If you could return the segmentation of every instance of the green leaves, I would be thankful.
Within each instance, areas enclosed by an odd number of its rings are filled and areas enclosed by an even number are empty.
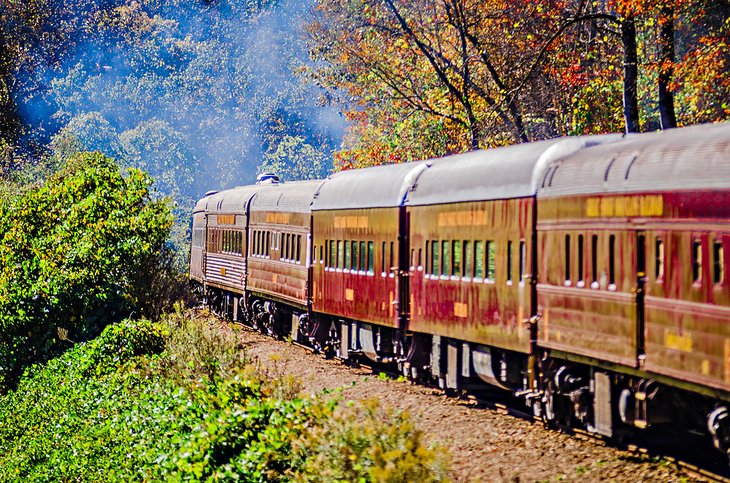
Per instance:
[[[125,176],[113,160],[97,153],[83,153],[71,158],[65,167],[40,187],[26,192],[0,205],[0,387],[11,382],[26,364],[47,358],[66,347],[67,343],[56,339],[57,328],[64,328],[71,340],[80,341],[96,334],[107,324],[135,310],[135,303],[147,288],[140,285],[150,261],[160,254],[172,222],[169,208],[163,200],[151,201],[149,189],[151,181],[144,173],[132,169]]]

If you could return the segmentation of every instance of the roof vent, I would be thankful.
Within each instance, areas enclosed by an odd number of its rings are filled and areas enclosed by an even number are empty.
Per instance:
[[[279,177],[273,173],[265,172],[258,175],[257,178],[256,184],[265,184],[269,183],[272,184],[276,184],[280,183]]]
[[[218,190],[209,190],[211,191],[207,191],[204,196],[207,197],[215,194],[218,193]]]

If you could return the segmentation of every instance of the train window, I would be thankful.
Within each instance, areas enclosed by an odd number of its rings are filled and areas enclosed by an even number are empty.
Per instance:
[[[441,258],[442,262],[441,273],[442,277],[449,275],[451,270],[451,264],[450,241],[442,241],[441,244],[442,251],[441,252]]]
[[[565,258],[564,262],[565,272],[565,285],[568,286],[571,284],[571,266],[570,235],[566,234],[565,237],[564,254]]]
[[[490,281],[494,281],[496,272],[496,246],[494,241],[490,240],[486,242],[486,279]]]
[[[475,241],[474,246],[474,279],[480,279],[484,278],[484,258],[485,254],[484,249],[484,245],[482,241]]]
[[[468,279],[472,278],[473,266],[473,254],[471,246],[471,242],[465,240],[463,243],[463,252],[464,256],[463,265],[463,276]]]
[[[591,288],[599,288],[598,281],[598,235],[592,235],[591,244],[592,249],[591,253],[592,261],[591,259],[592,277],[592,281]]]
[[[358,257],[358,242],[356,241],[351,241],[350,246],[351,244],[351,249],[350,251],[351,255],[350,268],[353,270],[357,270],[359,262]]]
[[[616,289],[616,262],[615,255],[616,235],[610,235],[609,238],[609,289]]]
[[[335,268],[336,260],[336,248],[335,241],[330,239],[329,244],[329,262],[328,264],[330,268]]]
[[[660,238],[656,238],[655,243],[655,259],[654,276],[657,281],[662,281],[664,277],[665,267],[665,252],[663,240]]]
[[[435,240],[431,242],[431,269],[430,271],[431,275],[439,276],[439,242]]]
[[[696,284],[701,282],[702,268],[702,260],[701,241],[698,239],[694,239],[692,242],[692,260],[693,280]]]
[[[410,265],[410,270],[414,270],[416,265],[416,253],[414,248],[411,249],[411,253],[410,260],[411,260]]]
[[[388,270],[390,274],[396,268],[394,264],[394,243],[390,242],[389,263],[389,264]]]
[[[297,250],[298,247],[297,242],[297,235],[291,233],[290,238],[290,244],[289,259],[293,262],[294,262],[298,261],[298,257]]]
[[[352,258],[351,247],[352,245],[350,241],[345,241],[344,248],[344,268],[348,270],[352,268]]]
[[[578,263],[577,270],[578,268],[577,278],[577,282],[576,286],[583,287],[585,282],[584,281],[584,235],[580,234],[578,237],[577,245]]]
[[[322,245],[319,245],[319,261],[321,265],[323,262],[323,249]],[[315,254],[316,252],[316,247],[315,249]]]
[[[343,268],[344,264],[343,256],[344,254],[343,245],[343,241],[338,239],[337,244],[337,257],[336,268],[340,269]]]
[[[457,240],[452,241],[453,262],[451,275],[455,277],[461,277],[461,259],[462,255],[461,250],[461,241]]]
[[[506,270],[506,279],[507,283],[512,283],[512,241],[508,241],[507,244]]]
[[[713,243],[713,280],[715,284],[721,284],[724,279],[724,250],[722,240],[715,239]]]
[[[296,250],[296,261],[297,263],[301,263],[301,235],[297,235]]]
[[[519,279],[520,283],[523,279],[525,274],[525,266],[526,248],[525,241],[521,240],[519,244]]]
[[[374,272],[374,242],[369,240],[368,245],[368,270],[369,274],[373,274]]]
[[[270,257],[271,243],[271,233],[270,231],[266,231],[265,244],[265,248],[267,258],[268,257]]]
[[[418,250],[417,268],[418,270],[422,270],[423,269],[422,258],[423,251],[420,247]]]
[[[360,241],[359,244],[360,257],[360,261],[359,270],[363,272],[365,271],[367,264],[367,258],[366,245],[364,241]]]
[[[426,275],[429,275],[431,271],[431,252],[430,250],[431,246],[431,242],[427,240],[426,241]]]
[[[283,244],[282,249],[280,253],[280,259],[286,260],[288,257],[288,234],[283,234]]]
[[[256,251],[257,232],[255,229],[252,233],[252,238],[251,255],[254,256],[257,254]]]
[[[381,259],[381,274],[382,276],[386,276],[386,267],[387,251],[386,242],[382,242]]]

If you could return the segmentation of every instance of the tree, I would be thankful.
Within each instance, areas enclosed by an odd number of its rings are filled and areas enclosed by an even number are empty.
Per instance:
[[[280,179],[289,181],[298,180],[324,178],[327,174],[326,155],[305,141],[302,137],[285,135],[273,152],[265,155],[260,167],[261,172],[272,172],[278,175]]]
[[[0,205],[0,334],[0,387],[10,384],[27,364],[47,358],[65,347],[58,334],[75,341],[84,340],[97,334],[106,325],[141,309],[136,302],[146,298],[149,288],[138,283],[147,278],[151,260],[159,256],[169,232],[172,220],[166,201],[151,199],[150,178],[140,171],[132,169],[125,176],[115,162],[99,153],[73,156],[64,168],[39,188],[30,190]]]

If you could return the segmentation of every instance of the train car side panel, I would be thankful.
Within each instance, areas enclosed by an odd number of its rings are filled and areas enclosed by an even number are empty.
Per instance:
[[[532,314],[531,295],[533,209],[535,201],[531,198],[513,199],[410,207],[411,243],[411,283],[413,297],[409,329],[416,332],[428,333],[456,339],[525,353],[530,351],[530,332],[528,320]]]
[[[399,207],[386,208],[313,211],[313,291],[313,311],[339,317],[391,327],[398,327],[398,293],[397,286]]]
[[[641,343],[638,320],[638,309],[635,290],[638,271],[638,260],[635,255],[640,236],[624,217],[615,218],[587,217],[586,210],[592,209],[591,199],[577,197],[540,200],[537,205],[540,216],[538,231],[541,281],[538,285],[538,310],[541,316],[538,333],[538,342],[540,346],[594,359],[636,367]]]
[[[303,308],[307,308],[307,285],[308,281],[307,246],[309,241],[311,216],[306,213],[287,213],[267,211],[251,212],[249,232],[249,268],[247,284],[247,290],[267,297],[272,297]]]

